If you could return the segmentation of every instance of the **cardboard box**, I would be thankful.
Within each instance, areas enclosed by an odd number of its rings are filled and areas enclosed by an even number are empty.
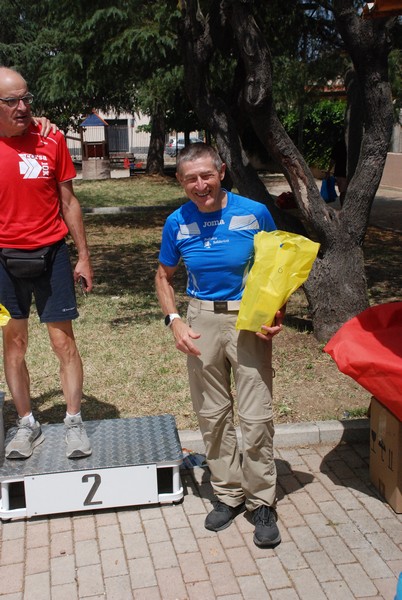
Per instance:
[[[402,513],[402,422],[395,416],[382,404],[377,399],[373,397],[371,401],[370,412],[370,479],[379,492],[393,509],[397,513]]]

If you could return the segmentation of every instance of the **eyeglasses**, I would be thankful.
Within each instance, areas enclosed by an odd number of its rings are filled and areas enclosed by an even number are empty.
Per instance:
[[[22,97],[0,98],[0,102],[1,101],[5,103],[12,109],[17,107],[21,101],[26,105],[31,105],[33,101],[34,97],[31,93],[29,93]]]

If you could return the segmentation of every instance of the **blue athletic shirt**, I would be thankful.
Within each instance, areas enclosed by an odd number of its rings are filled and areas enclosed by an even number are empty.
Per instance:
[[[186,203],[167,218],[163,231],[159,259],[161,264],[171,267],[177,266],[182,257],[188,274],[187,295],[202,300],[237,300],[241,299],[247,277],[253,261],[254,251],[254,235],[260,231],[269,231],[276,230],[276,226],[266,206],[260,203],[227,191],[227,206],[221,210],[207,213],[201,212],[191,200]]]

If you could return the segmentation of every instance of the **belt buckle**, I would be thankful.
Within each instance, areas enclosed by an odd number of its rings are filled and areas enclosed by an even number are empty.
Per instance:
[[[214,312],[217,313],[227,312],[228,308],[228,302],[226,301],[214,301]]]

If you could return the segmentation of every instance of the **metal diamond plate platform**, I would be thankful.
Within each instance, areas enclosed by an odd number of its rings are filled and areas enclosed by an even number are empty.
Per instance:
[[[34,451],[31,457],[25,460],[5,459],[3,450],[0,462],[0,518],[4,518],[118,506],[162,502],[176,502],[182,498],[183,492],[180,481],[179,469],[183,456],[174,417],[168,414],[163,415],[111,420],[86,421],[85,426],[92,448],[92,456],[76,459],[67,459],[66,454],[64,424],[42,425],[45,440]],[[12,497],[18,485],[23,487],[22,507],[14,509]],[[15,431],[14,427],[7,432],[5,443],[9,442]]]
[[[91,421],[85,421],[85,426],[93,451],[90,457],[75,459],[67,459],[65,455],[64,424],[43,425],[42,428],[45,438],[44,442],[35,448],[32,456],[26,460],[12,460],[4,459],[0,471],[0,480],[22,476],[80,470],[97,469],[146,464],[154,464],[161,465],[182,460],[182,452],[174,418],[171,414],[122,419]],[[15,432],[15,428],[11,428],[6,434],[6,445]]]

